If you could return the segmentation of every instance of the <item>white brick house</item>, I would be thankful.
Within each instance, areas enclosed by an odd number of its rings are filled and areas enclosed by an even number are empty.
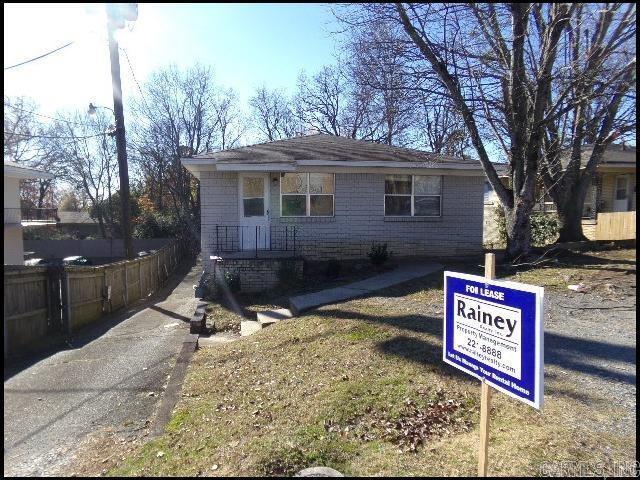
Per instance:
[[[386,243],[396,257],[410,256],[457,257],[482,252],[484,175],[479,162],[324,134],[315,134],[181,159],[184,166],[200,180],[201,206],[201,244],[206,271],[211,268],[211,255],[229,259],[243,257],[275,258],[290,255],[311,259],[346,258],[365,258],[373,243]]]

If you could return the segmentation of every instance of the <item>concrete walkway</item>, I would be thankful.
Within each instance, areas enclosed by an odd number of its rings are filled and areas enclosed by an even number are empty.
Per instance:
[[[296,315],[304,311],[324,305],[336,303],[342,301],[367,295],[375,291],[386,288],[428,275],[442,269],[443,265],[433,262],[426,263],[399,265],[395,270],[356,282],[346,285],[299,296],[293,297],[289,299],[291,312]]]
[[[184,263],[170,278],[166,286],[151,297],[79,334],[65,350],[42,356],[5,369],[4,396],[4,475],[9,476],[49,476],[65,470],[73,461],[78,447],[88,434],[109,429],[124,438],[136,438],[152,423],[166,384],[189,330],[189,322],[199,300],[194,297],[193,285],[198,282],[203,267]]]

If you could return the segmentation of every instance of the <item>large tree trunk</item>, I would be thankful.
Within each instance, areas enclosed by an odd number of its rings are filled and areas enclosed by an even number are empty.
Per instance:
[[[531,209],[527,209],[521,204],[519,209],[518,207],[511,208],[503,207],[505,216],[507,238],[506,255],[508,259],[513,260],[529,253],[530,248],[531,236]]]
[[[560,224],[559,238],[559,242],[582,241],[587,239],[583,233],[582,226],[582,216],[585,197],[592,179],[587,176],[585,176],[577,181],[573,189],[565,193],[564,198],[560,201],[556,202]]]

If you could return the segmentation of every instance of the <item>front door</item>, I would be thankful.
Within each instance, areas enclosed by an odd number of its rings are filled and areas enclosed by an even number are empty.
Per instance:
[[[629,211],[629,175],[620,175],[616,177],[616,182],[615,186],[613,212],[624,212]]]
[[[239,243],[242,250],[255,250],[268,249],[270,244],[269,211],[269,178],[268,174],[256,173],[257,174],[239,174],[239,212],[240,216],[239,221],[240,226],[239,231]]]

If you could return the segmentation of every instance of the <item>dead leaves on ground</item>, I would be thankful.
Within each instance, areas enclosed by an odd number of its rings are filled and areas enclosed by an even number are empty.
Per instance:
[[[337,433],[341,436],[352,436],[362,441],[369,442],[377,439],[388,441],[398,446],[401,452],[415,452],[429,437],[437,437],[471,429],[471,422],[456,413],[462,405],[460,401],[452,399],[435,401],[422,406],[407,397],[404,402],[404,406],[400,415],[395,418],[387,411],[374,411],[369,407],[364,414],[341,425],[331,420],[325,421],[324,426],[327,432]]]

